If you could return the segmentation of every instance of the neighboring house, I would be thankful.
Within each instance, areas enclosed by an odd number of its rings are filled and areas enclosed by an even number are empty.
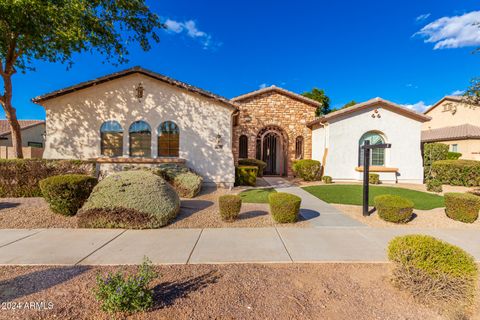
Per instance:
[[[23,147],[34,147],[43,148],[45,129],[45,121],[39,120],[18,120],[19,124],[21,128],[22,144]],[[7,120],[0,120],[0,146],[5,146],[12,147],[12,140],[10,128],[9,124]]]
[[[232,186],[234,181],[234,164],[240,158],[258,158],[267,162],[266,175],[293,175],[292,163],[297,159],[319,159],[325,166],[325,173],[338,180],[361,180],[362,165],[359,161],[359,145],[368,139],[371,143],[391,142],[392,148],[382,153],[374,152],[372,158],[373,172],[381,172],[384,181],[422,182],[423,174],[420,147],[421,122],[427,121],[429,117],[377,98],[331,114],[316,120],[314,111],[320,104],[313,100],[277,87],[264,88],[229,100],[192,86],[139,67],[136,67],[38,97],[32,100],[46,109],[46,129],[45,158],[65,158],[96,159],[106,171],[133,164],[154,165],[161,163],[184,163],[203,176],[206,183],[228,186]]]
[[[422,143],[435,142],[441,142],[449,145],[450,151],[462,153],[462,159],[480,160],[480,105],[466,104],[460,96],[446,96],[436,103],[424,113],[433,119],[422,126]]]
[[[313,131],[313,151],[312,158],[321,161],[325,166],[325,175],[331,176],[336,180],[361,180],[363,175],[363,151],[359,148],[368,140],[370,144],[392,144],[390,149],[376,149],[372,151],[370,172],[379,174],[382,182],[423,183],[423,170],[420,141],[421,129],[422,124],[430,119],[429,117],[380,98],[375,98],[331,113],[307,124]]]

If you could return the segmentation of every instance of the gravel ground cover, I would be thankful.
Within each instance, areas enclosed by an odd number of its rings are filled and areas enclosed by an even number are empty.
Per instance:
[[[417,303],[409,295],[394,288],[389,281],[390,265],[386,264],[242,264],[238,265],[179,265],[154,267],[160,276],[152,284],[155,294],[154,307],[147,312],[133,315],[116,315],[117,319],[310,319],[443,319],[437,312]],[[109,319],[113,317],[102,312],[92,293],[97,273],[120,270],[134,271],[136,267],[51,267],[0,267],[0,297],[3,302],[42,302],[54,304],[50,309],[40,311],[32,309],[12,310],[1,310],[0,319]],[[479,319],[478,312],[472,318]]]

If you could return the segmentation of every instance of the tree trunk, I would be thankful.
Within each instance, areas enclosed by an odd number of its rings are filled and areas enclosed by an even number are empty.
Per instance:
[[[4,94],[2,98],[1,103],[5,112],[6,118],[9,123],[11,131],[12,145],[14,150],[14,154],[16,158],[23,158],[22,142],[21,133],[21,129],[16,116],[16,111],[12,104],[12,87],[11,74],[3,74],[2,77],[4,81]]]

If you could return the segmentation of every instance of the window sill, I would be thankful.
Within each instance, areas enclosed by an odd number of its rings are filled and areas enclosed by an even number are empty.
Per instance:
[[[138,157],[127,158],[119,157],[115,158],[101,157],[103,158],[99,158],[93,159],[98,163],[117,163],[124,164],[122,163],[151,164],[173,163],[177,163],[181,164],[185,163],[185,159],[176,157],[149,158],[136,158]]]
[[[398,172],[398,168],[385,167],[381,166],[370,166],[369,169],[370,172]],[[357,167],[354,169],[358,172],[362,172],[364,171],[364,167],[362,166],[358,167]]]

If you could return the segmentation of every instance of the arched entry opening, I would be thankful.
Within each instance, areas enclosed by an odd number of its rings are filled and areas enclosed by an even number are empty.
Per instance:
[[[260,130],[257,136],[256,143],[256,158],[265,162],[267,165],[264,171],[264,175],[287,175],[287,163],[288,159],[287,155],[288,145],[288,139],[284,131],[280,127],[274,126],[268,126]]]

